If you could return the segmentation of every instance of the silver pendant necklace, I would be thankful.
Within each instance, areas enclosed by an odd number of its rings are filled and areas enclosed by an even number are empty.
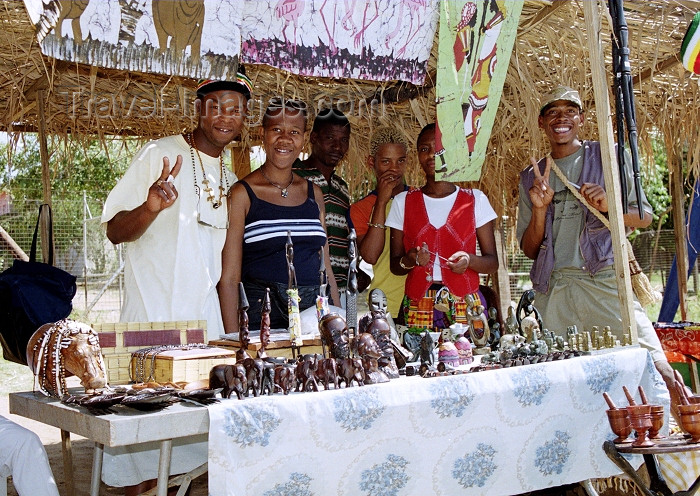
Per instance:
[[[260,171],[264,178],[272,185],[279,189],[283,198],[287,198],[289,193],[288,189],[294,181],[294,172],[291,173],[291,178],[288,184],[284,187],[279,184],[274,182],[267,176],[262,167],[260,167]]]

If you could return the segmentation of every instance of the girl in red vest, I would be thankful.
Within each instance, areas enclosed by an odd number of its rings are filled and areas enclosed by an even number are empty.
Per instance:
[[[420,133],[417,140],[418,159],[428,181],[421,189],[402,193],[396,196],[386,222],[391,229],[391,271],[397,275],[407,275],[404,301],[399,318],[413,331],[419,332],[425,329],[443,329],[456,322],[467,323],[465,296],[479,291],[479,273],[494,273],[498,267],[493,221],[497,216],[485,195],[480,190],[459,188],[449,181],[435,181],[435,124],[428,124]],[[481,255],[476,254],[477,240]]]

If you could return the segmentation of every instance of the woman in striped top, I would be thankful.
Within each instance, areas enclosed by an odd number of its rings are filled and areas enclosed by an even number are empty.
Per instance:
[[[322,249],[333,302],[339,302],[337,286],[329,262],[323,196],[319,187],[292,172],[292,165],[304,146],[307,120],[306,104],[292,100],[272,99],[263,118],[263,144],[267,158],[262,166],[234,185],[229,195],[230,222],[222,255],[222,275],[218,288],[225,333],[238,333],[238,283],[242,280],[250,306],[248,313],[251,330],[259,329],[261,318],[261,301],[266,288],[270,288],[272,310],[270,317],[272,329],[288,327],[287,300],[288,275],[285,246],[288,232],[291,233],[294,249],[294,263],[300,298],[300,311],[313,306],[319,289],[319,273]]]

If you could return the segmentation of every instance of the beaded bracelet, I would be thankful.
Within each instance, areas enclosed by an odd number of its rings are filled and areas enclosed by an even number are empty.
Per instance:
[[[386,225],[377,223],[367,222],[367,224],[369,227],[373,227],[383,229],[385,230],[386,229]]]

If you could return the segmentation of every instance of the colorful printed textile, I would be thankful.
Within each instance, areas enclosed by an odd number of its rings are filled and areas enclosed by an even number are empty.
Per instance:
[[[328,240],[331,265],[339,290],[346,289],[349,265],[348,254],[348,236],[349,232],[347,220],[347,212],[350,206],[348,185],[342,178],[335,174],[333,174],[329,185],[322,173],[314,168],[303,168],[303,163],[298,159],[293,166],[293,171],[300,176],[306,178],[319,186],[324,196],[326,232],[328,236]]]
[[[520,494],[594,478],[604,478],[621,473],[600,448],[604,441],[615,439],[607,420],[602,392],[608,392],[615,403],[626,404],[622,385],[635,392],[640,384],[653,404],[670,405],[667,391],[646,350],[633,348],[616,352],[482,372],[434,378],[404,377],[380,384],[310,393],[305,392],[224,400],[209,407],[209,494],[220,496],[249,495],[407,495]],[[627,458],[636,469],[643,461],[639,454]]]
[[[239,59],[244,63],[265,64],[305,76],[350,78],[373,80],[402,80],[423,85],[438,19],[438,0],[379,2],[288,0],[103,0],[95,1],[25,0],[25,5],[38,31],[38,40],[43,54],[58,59],[117,69],[177,75],[198,79],[225,79],[235,74]]]
[[[700,360],[700,324],[687,322],[667,323],[658,322],[654,324],[654,328],[658,336],[665,354],[669,362],[690,363],[693,360],[685,355],[693,356],[696,360]]]
[[[454,181],[479,181],[488,142],[501,94],[516,33],[523,1],[487,0],[456,0],[440,2],[440,21],[436,94],[437,98],[436,161],[436,179]]]

